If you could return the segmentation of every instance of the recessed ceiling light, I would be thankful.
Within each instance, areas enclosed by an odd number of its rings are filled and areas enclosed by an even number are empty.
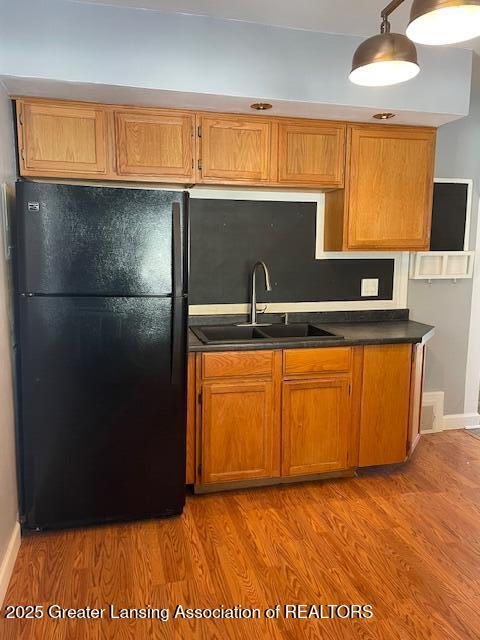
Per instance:
[[[258,102],[260,103],[254,103],[250,105],[251,108],[259,111],[268,110],[272,108],[272,104],[268,103]]]
[[[378,113],[373,115],[373,118],[380,120],[387,120],[395,117],[396,114],[388,112],[383,112],[385,113]]]

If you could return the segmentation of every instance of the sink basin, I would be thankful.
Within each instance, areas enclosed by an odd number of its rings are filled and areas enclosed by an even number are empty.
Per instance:
[[[310,339],[315,340],[326,338],[344,338],[337,335],[310,324],[293,323],[287,325],[279,324],[257,327],[231,325],[209,326],[203,326],[191,327],[194,334],[205,344],[229,344],[254,342],[262,340],[266,342],[271,342],[284,340],[301,341]]]
[[[266,336],[255,327],[230,325],[225,325],[221,326],[212,326],[190,327],[196,336],[205,344],[235,343],[244,342],[261,339],[265,340]]]
[[[306,338],[339,337],[332,333],[310,324],[293,323],[285,325],[283,324],[272,325],[264,328],[262,328],[262,332],[271,338]]]

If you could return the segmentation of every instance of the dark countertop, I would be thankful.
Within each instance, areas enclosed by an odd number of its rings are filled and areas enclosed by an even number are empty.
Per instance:
[[[434,327],[406,319],[402,320],[369,321],[363,322],[320,322],[312,318],[309,322],[345,338],[299,339],[253,340],[249,342],[204,345],[190,329],[189,332],[189,351],[193,352],[212,351],[230,351],[279,349],[366,345],[373,344],[416,343],[428,341],[434,334]],[[197,318],[195,324],[201,324]],[[225,322],[218,322],[218,324],[225,324]],[[204,324],[213,324],[209,322]]]

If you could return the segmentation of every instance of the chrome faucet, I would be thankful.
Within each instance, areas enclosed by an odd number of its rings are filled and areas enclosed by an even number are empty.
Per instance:
[[[254,264],[252,269],[251,276],[251,303],[250,322],[238,326],[269,326],[265,323],[257,323],[257,313],[256,306],[257,302],[256,297],[256,275],[257,269],[260,265],[263,268],[265,280],[265,286],[267,291],[270,292],[272,289],[270,281],[270,277],[268,269],[266,265],[263,261],[259,261]]]

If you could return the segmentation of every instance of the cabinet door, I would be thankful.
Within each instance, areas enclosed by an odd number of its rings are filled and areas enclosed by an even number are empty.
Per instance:
[[[209,383],[203,384],[202,405],[202,462],[201,483],[218,483],[279,476],[279,454],[280,436],[274,408],[274,385],[273,381],[255,380],[244,381]]]
[[[201,135],[200,142],[200,167],[198,181],[204,183],[228,183],[259,184],[270,181],[272,176],[272,122],[265,119],[237,116],[211,115],[199,117],[199,123]]]
[[[280,121],[279,126],[278,183],[285,185],[312,187],[343,187],[345,155],[345,136],[346,128],[345,124],[335,123],[305,121]]]
[[[98,177],[107,173],[107,121],[106,112],[103,108],[89,105],[71,105],[60,103],[17,101],[20,149],[20,174],[27,176],[91,177]]]
[[[195,481],[195,461],[196,457],[195,453],[196,435],[195,431],[196,423],[196,357],[195,353],[189,353],[188,358],[187,393],[187,412],[186,445],[186,484],[193,484]]]
[[[282,476],[299,476],[329,472],[348,468],[348,453],[350,444],[351,422],[350,384],[349,378],[339,376],[325,379],[285,382],[283,386],[283,420],[282,424],[283,434]]]
[[[430,129],[403,127],[357,125],[349,127],[350,143],[349,173],[347,188],[347,205],[348,209],[346,249],[429,250],[432,209],[435,131]]]
[[[173,111],[141,110],[129,110],[116,111],[115,116],[117,142],[116,146],[117,158],[117,173],[122,176],[131,176],[141,180],[180,182],[194,182],[194,160],[194,115],[186,113]]]
[[[425,358],[425,345],[418,344],[413,347],[413,355],[411,375],[410,396],[410,418],[408,435],[407,450],[408,455],[412,454],[419,440],[420,436],[422,404]]]
[[[360,433],[359,466],[379,465],[404,462],[407,451],[407,433],[409,422],[410,396],[410,382],[412,359],[412,347],[408,344],[369,346],[364,347],[364,361],[362,395]]]

